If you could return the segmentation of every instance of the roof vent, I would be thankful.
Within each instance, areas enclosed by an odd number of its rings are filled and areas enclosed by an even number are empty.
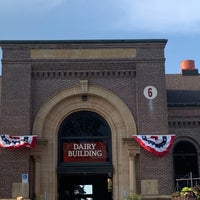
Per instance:
[[[195,69],[195,64],[194,60],[185,60],[181,61],[181,65],[180,63],[181,67],[182,75],[198,75],[198,69]]]

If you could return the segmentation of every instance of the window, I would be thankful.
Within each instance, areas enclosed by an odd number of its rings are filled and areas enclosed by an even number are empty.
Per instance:
[[[103,162],[111,162],[111,133],[110,128],[106,121],[98,114],[94,112],[86,111],[80,111],[72,114],[67,117],[62,123],[59,130],[59,162],[91,162],[96,161]]]
[[[178,181],[178,183],[180,186],[181,187],[187,186],[191,186],[191,183],[189,179],[192,173],[192,177],[196,178],[199,176],[198,171],[197,155],[197,151],[195,147],[191,142],[185,141],[181,141],[175,145],[173,152],[174,171],[174,179],[187,179],[188,177],[188,180]],[[193,185],[194,185],[196,181],[194,179]]]

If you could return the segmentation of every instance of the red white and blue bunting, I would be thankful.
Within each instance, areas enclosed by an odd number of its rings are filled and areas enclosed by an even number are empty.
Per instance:
[[[155,155],[160,157],[166,155],[169,151],[171,148],[173,144],[175,139],[175,135],[133,135],[133,139],[135,139],[139,144],[141,146],[146,150],[154,154]]]
[[[10,136],[6,134],[2,135],[0,135],[0,147],[7,148],[13,148],[26,147],[33,148],[35,146],[37,138],[37,135],[33,135],[17,136]]]

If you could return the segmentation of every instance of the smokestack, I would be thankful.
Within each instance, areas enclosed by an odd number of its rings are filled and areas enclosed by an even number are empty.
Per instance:
[[[180,65],[181,67],[181,71],[183,76],[191,76],[198,75],[198,69],[195,68],[195,61],[193,60],[183,60]]]

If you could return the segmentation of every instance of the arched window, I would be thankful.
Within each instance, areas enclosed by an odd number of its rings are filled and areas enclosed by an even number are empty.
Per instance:
[[[176,183],[178,183],[181,188],[187,186],[191,187],[191,183],[190,179],[192,175],[193,178],[197,178],[199,176],[198,169],[197,149],[195,147],[191,142],[187,141],[179,141],[175,146],[173,152],[174,173],[174,178]],[[197,180],[193,180],[192,184],[195,185]],[[182,180],[176,181],[176,179],[189,179],[187,180]]]
[[[58,154],[59,152],[58,159],[58,163],[65,163],[65,162],[69,163],[84,162],[93,162],[93,161],[102,163],[103,162],[111,162],[111,133],[110,128],[105,119],[98,114],[94,112],[86,111],[78,111],[80,112],[75,112],[68,116],[62,123],[59,130],[59,135]]]

